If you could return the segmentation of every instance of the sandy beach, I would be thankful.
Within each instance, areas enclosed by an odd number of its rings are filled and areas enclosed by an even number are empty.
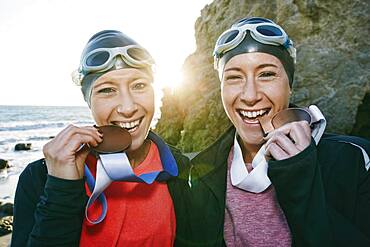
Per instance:
[[[0,239],[0,247],[6,247],[10,246],[11,234],[6,234],[8,235],[1,236]]]

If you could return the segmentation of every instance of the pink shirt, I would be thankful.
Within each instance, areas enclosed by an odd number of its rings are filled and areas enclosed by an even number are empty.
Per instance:
[[[230,168],[233,156],[233,147],[229,153],[228,162],[227,185],[224,230],[224,237],[227,246],[250,246],[257,247],[261,246],[265,247],[291,246],[291,234],[284,214],[278,203],[274,188],[271,184],[266,190],[261,193],[254,193],[242,190],[232,185],[230,179]],[[250,172],[252,168],[251,164],[247,164],[247,168]]]

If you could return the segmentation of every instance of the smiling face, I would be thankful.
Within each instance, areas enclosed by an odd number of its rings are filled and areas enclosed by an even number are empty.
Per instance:
[[[95,121],[98,126],[109,125],[117,125],[128,130],[132,138],[132,143],[128,151],[134,151],[140,148],[143,144],[147,136],[154,113],[154,92],[151,77],[142,71],[134,68],[126,68],[108,72],[104,74],[95,81],[93,85],[91,97],[91,111]]]
[[[269,54],[257,52],[255,53],[246,53],[238,55],[229,60],[224,68],[223,76],[221,80],[221,91],[223,106],[229,118],[235,127],[245,146],[252,145],[260,146],[263,142],[263,131],[257,119],[264,115],[269,121],[278,112],[288,107],[290,91],[289,82],[288,78],[283,66],[278,58]]]

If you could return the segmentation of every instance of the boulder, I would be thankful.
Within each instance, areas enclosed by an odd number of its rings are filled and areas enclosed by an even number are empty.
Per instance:
[[[14,207],[13,203],[5,203],[0,205],[0,217],[7,216],[11,216],[13,215],[13,211]]]
[[[294,41],[297,49],[297,61],[291,102],[300,106],[315,104],[320,108],[327,119],[328,124],[327,131],[343,134],[354,134],[365,137],[370,138],[369,122],[370,116],[370,105],[369,100],[365,100],[370,93],[370,44],[366,38],[370,35],[368,12],[370,8],[370,1],[364,0],[258,0],[216,0],[205,6],[195,24],[196,51],[187,58],[183,66],[184,78],[182,85],[171,95],[165,95],[161,118],[156,131],[185,152],[192,152],[202,150],[220,136],[231,123],[224,112],[220,96],[220,82],[216,72],[213,68],[213,59],[212,54],[215,42],[219,35],[235,21],[247,16],[260,16],[269,18],[275,21],[283,27]],[[176,123],[176,130],[171,129],[172,123]]]
[[[0,236],[2,236],[11,233],[13,229],[12,227],[13,225],[13,216],[7,216],[0,219]]]
[[[0,170],[9,168],[9,162],[7,160],[1,159],[0,160]]]
[[[31,150],[31,148],[32,144],[30,143],[19,143],[15,145],[15,151]]]

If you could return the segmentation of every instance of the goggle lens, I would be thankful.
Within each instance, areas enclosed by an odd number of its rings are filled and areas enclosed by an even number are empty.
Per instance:
[[[137,48],[131,48],[127,50],[127,54],[132,58],[137,61],[141,61],[150,60],[151,58],[151,57],[145,50]]]
[[[233,31],[232,31],[227,38],[226,37],[225,43],[227,43],[231,41],[238,35],[239,31],[235,31],[237,30]]]
[[[263,35],[268,36],[281,36],[284,34],[278,28],[273,26],[267,25],[264,25],[256,27],[256,30]]]
[[[110,56],[109,52],[105,51],[99,51],[90,55],[86,60],[86,65],[89,66],[98,66],[102,65],[107,62]]]
[[[218,43],[219,45],[223,45],[228,43],[234,40],[238,34],[240,32],[237,30],[233,30],[227,33],[223,36],[220,39]]]

